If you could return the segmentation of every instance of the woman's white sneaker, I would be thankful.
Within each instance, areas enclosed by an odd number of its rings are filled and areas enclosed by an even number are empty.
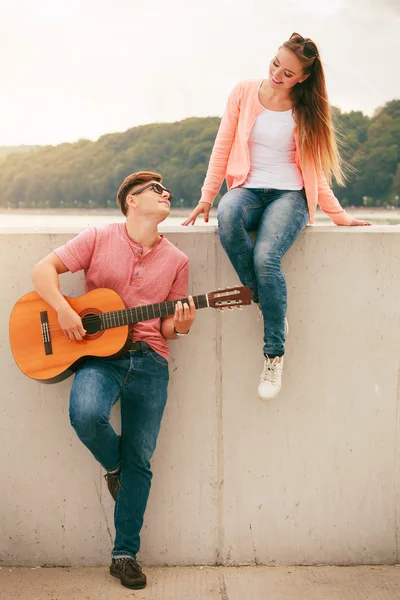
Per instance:
[[[279,393],[281,389],[282,383],[283,364],[284,360],[283,356],[281,357],[277,357],[273,359],[267,358],[265,359],[263,371],[260,377],[260,382],[258,388],[258,399],[265,401],[275,398]]]

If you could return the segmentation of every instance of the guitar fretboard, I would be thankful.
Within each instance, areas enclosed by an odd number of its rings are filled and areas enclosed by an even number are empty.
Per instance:
[[[183,298],[164,302],[141,306],[99,314],[102,330],[136,323],[157,318],[170,316],[174,314],[176,305],[179,301],[189,303],[188,298]],[[206,308],[208,305],[207,294],[197,296],[193,296],[193,298],[196,309]]]

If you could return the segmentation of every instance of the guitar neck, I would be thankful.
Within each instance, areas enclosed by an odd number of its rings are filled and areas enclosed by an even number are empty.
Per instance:
[[[137,323],[143,321],[170,316],[174,314],[176,305],[179,301],[189,303],[188,298],[174,300],[147,305],[130,308],[99,314],[102,330]],[[192,297],[196,308],[197,309],[205,308],[209,306],[207,294]]]

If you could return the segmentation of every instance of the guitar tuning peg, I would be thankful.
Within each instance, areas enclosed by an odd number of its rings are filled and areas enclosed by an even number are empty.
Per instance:
[[[234,306],[229,306],[228,308],[231,312],[234,308]]]
[[[236,308],[241,311],[243,310],[243,306],[241,305],[239,306],[236,307]]]
[[[220,307],[219,310],[222,312],[224,312],[224,307]]]

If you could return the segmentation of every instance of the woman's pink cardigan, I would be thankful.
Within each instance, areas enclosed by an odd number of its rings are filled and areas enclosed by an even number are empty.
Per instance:
[[[244,183],[250,171],[250,159],[248,145],[248,139],[253,126],[258,116],[263,110],[258,96],[259,80],[251,80],[242,82],[235,86],[229,97],[226,109],[222,119],[212,152],[206,177],[202,190],[201,201],[212,204],[221,187],[223,180],[226,179],[228,189],[236,188]],[[331,190],[321,169],[317,169],[313,162],[305,161],[301,167],[299,156],[297,127],[294,127],[294,135],[296,148],[295,155],[295,161],[301,171],[310,215],[310,223],[314,223],[314,217],[317,204],[338,225],[350,225],[352,219],[341,206]]]

